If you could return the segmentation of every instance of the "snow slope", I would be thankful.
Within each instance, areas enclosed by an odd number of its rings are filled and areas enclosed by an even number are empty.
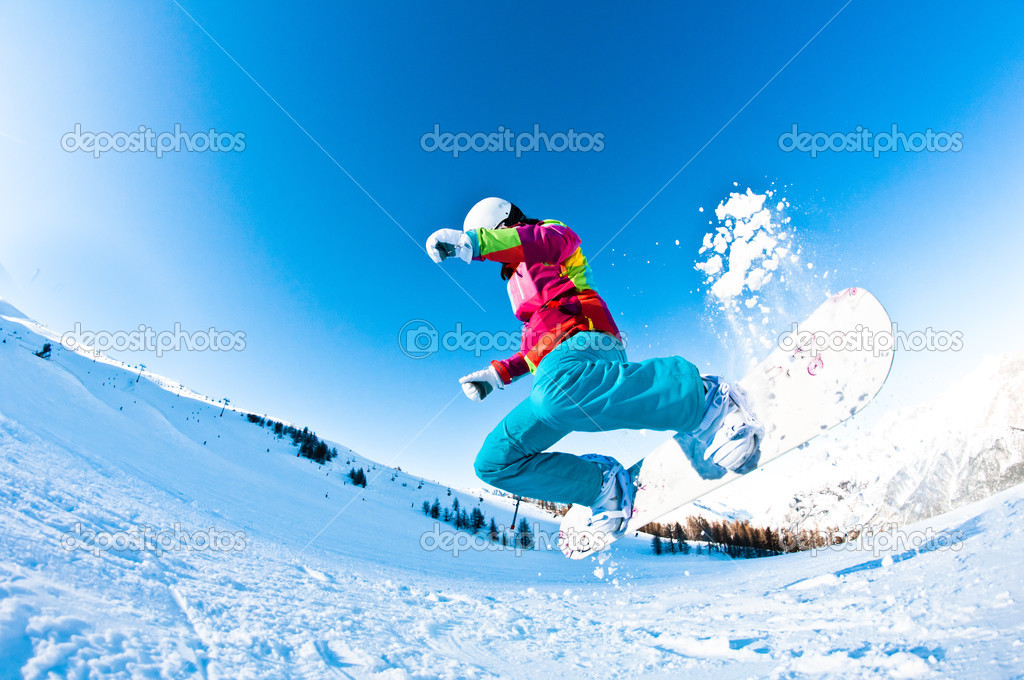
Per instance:
[[[1024,488],[1019,487],[857,548],[744,561],[693,555],[653,557],[645,540],[625,539],[600,558],[572,563],[556,551],[428,550],[435,523],[418,511],[423,500],[451,501],[444,486],[400,474],[342,448],[338,461],[322,466],[295,457],[295,448],[230,409],[119,365],[57,348],[50,361],[34,357],[47,332],[7,307],[0,311],[0,486],[0,677],[304,678],[797,677],[1008,677],[1019,672],[1024,656],[1023,586],[1017,570],[1024,555]],[[140,527],[189,540],[192,550],[163,540],[149,546],[84,544],[89,531],[123,538]],[[502,521],[511,518],[510,500],[455,491],[456,498]],[[368,469],[367,489],[345,485],[346,459]],[[525,510],[541,530],[555,527],[539,510]],[[212,537],[219,549],[198,549]]]

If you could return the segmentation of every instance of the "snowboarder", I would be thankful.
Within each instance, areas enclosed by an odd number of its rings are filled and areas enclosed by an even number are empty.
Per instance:
[[[476,402],[531,372],[535,377],[529,396],[514,408],[487,437],[474,463],[476,474],[485,482],[513,494],[562,503],[581,504],[592,508],[591,530],[616,534],[623,531],[632,511],[632,485],[626,468],[612,457],[594,454],[582,456],[546,450],[572,431],[646,429],[687,433],[699,441],[706,459],[729,470],[743,472],[755,466],[762,429],[749,414],[743,396],[718,376],[702,376],[692,363],[677,356],[630,362],[609,309],[595,288],[593,272],[582,251],[580,236],[560,221],[531,219],[508,200],[492,197],[477,202],[465,217],[463,230],[441,228],[427,239],[427,253],[437,263],[454,256],[466,262],[488,260],[500,263],[515,316],[523,323],[520,352],[459,379],[465,394]]]

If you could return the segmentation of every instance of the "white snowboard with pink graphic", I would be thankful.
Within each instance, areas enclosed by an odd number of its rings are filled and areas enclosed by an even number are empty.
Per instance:
[[[765,428],[758,467],[765,465],[846,420],[864,408],[880,390],[889,373],[893,358],[894,341],[890,317],[876,298],[864,289],[850,288],[833,295],[804,322],[780,335],[779,347],[737,384],[748,396],[753,409]],[[633,513],[627,528],[627,534],[741,477],[704,461],[689,437],[678,435],[629,468],[635,491]],[[568,557],[579,559],[607,547],[615,537],[589,535],[586,529],[590,508],[574,506],[563,520],[561,535],[573,538],[562,547]]]

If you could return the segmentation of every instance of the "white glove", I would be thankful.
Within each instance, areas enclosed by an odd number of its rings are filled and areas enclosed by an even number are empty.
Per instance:
[[[448,257],[455,256],[468,263],[473,257],[473,246],[469,236],[465,232],[455,229],[446,228],[435,231],[428,239],[426,245],[427,253],[435,263],[439,263]]]
[[[460,381],[464,392],[469,399],[476,401],[481,401],[495,389],[504,389],[504,384],[496,369],[492,366],[487,367],[489,368],[472,373],[461,378]]]

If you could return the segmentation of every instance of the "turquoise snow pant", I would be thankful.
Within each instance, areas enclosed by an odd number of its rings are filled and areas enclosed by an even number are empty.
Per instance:
[[[539,363],[529,397],[516,406],[488,436],[473,465],[478,476],[487,483],[513,494],[555,502],[593,505],[599,496],[603,479],[602,465],[575,455],[545,450],[573,431],[593,432],[620,429],[644,429],[688,432],[698,427],[704,411],[704,389],[697,367],[680,357],[655,358],[640,362],[629,362],[621,343],[604,333],[581,332],[562,342]]]

